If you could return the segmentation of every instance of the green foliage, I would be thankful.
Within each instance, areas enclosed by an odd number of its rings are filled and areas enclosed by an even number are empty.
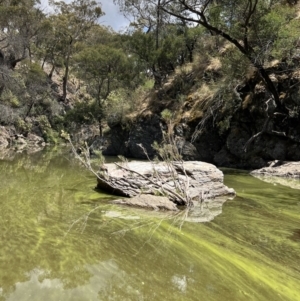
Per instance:
[[[266,16],[268,23],[274,22],[276,29],[276,35],[274,38],[274,42],[271,53],[272,56],[277,59],[285,59],[289,60],[294,53],[297,43],[299,39],[300,24],[299,19],[294,19],[294,11],[289,8],[285,7],[279,7],[274,11],[273,11],[267,16]]]
[[[4,64],[9,68],[14,69],[17,63],[27,58],[26,51],[30,51],[31,47],[39,33],[41,21],[45,18],[45,16],[38,6],[38,1],[2,1],[0,8],[0,48],[4,57]]]
[[[52,129],[51,125],[46,115],[39,115],[36,120],[41,131],[43,135],[43,137],[46,143],[55,144],[57,144],[59,139],[59,133]]]
[[[31,128],[23,120],[35,120],[38,115],[38,123],[48,140],[56,141],[53,129],[60,130],[72,124],[92,124],[119,123],[126,127],[130,127],[139,107],[155,93],[150,93],[154,87],[158,92],[165,91],[158,96],[165,104],[170,100],[178,106],[186,102],[191,89],[197,89],[206,85],[210,87],[218,84],[218,90],[208,89],[210,93],[198,93],[198,99],[205,99],[205,103],[199,103],[201,114],[219,109],[223,116],[215,120],[220,132],[225,132],[230,125],[231,118],[241,102],[233,92],[238,83],[247,75],[250,66],[255,67],[257,73],[265,67],[266,75],[263,79],[266,83],[271,61],[278,60],[287,70],[296,67],[297,62],[293,58],[297,49],[300,27],[299,19],[295,19],[295,7],[280,0],[240,0],[208,1],[206,6],[197,6],[201,1],[185,0],[186,10],[182,10],[182,1],[152,1],[138,0],[134,1],[118,0],[124,12],[132,15],[132,24],[126,34],[120,34],[98,24],[98,20],[103,14],[98,2],[90,0],[75,0],[70,3],[51,1],[55,13],[47,16],[38,8],[36,0],[24,1],[2,1],[0,8],[0,94],[1,108],[5,109],[5,116],[1,119],[3,124],[14,124],[22,132],[28,132]],[[74,107],[63,116],[63,107],[50,89],[51,79],[54,69],[58,71],[52,78],[56,82],[62,81],[63,95],[59,95],[61,100],[69,101]],[[75,77],[79,87],[76,94],[67,99],[67,84],[70,74]],[[165,109],[161,115],[171,131],[174,112]],[[189,10],[196,19],[192,27],[189,21]],[[164,89],[160,89],[168,81],[171,93]],[[278,91],[272,91],[272,80],[269,89],[275,96]],[[179,18],[171,17],[168,11],[179,16]],[[221,63],[213,66],[214,59]],[[8,117],[13,110],[10,122]],[[49,72],[48,77],[43,68]],[[188,66],[180,67],[189,62]]]
[[[222,68],[221,72],[225,75],[227,80],[231,81],[235,79],[242,78],[246,75],[249,69],[250,63],[248,59],[240,52],[235,48],[231,47],[231,48],[227,49],[224,54],[221,58]]]
[[[162,118],[167,122],[171,122],[171,121],[173,117],[173,115],[171,111],[167,109],[166,109],[162,111],[161,114]]]
[[[48,116],[42,115],[37,117],[37,121],[39,125],[42,130],[43,131],[44,131],[51,128],[51,125],[47,117]]]
[[[87,47],[78,53],[74,58],[77,63],[77,73],[87,84],[87,90],[98,102],[102,99],[105,100],[109,93],[123,81],[130,81],[131,64],[129,64],[126,56],[121,49],[117,49],[104,45],[95,45],[92,47]]]
[[[11,90],[5,88],[1,95],[1,101],[5,103],[6,104],[10,105],[11,107],[16,108],[20,107],[20,102],[17,96],[13,94]]]
[[[128,93],[128,91],[124,89],[119,89],[110,93],[107,99],[107,105],[105,109],[105,112],[107,117],[107,121],[111,124],[120,124],[124,127],[130,127],[130,123],[128,118],[127,120],[127,116],[136,109],[134,101],[134,97],[132,98],[130,93]]]
[[[226,132],[230,127],[230,123],[232,116],[226,116],[226,118],[220,121],[218,124],[219,133],[222,134]]]
[[[197,29],[189,29],[185,26],[176,24],[168,25],[164,24],[159,30],[159,32],[155,31],[151,31],[147,34],[139,30],[134,31],[129,40],[129,45],[132,52],[145,64],[146,68],[152,71],[156,80],[156,85],[158,84],[159,78],[163,78],[174,71],[176,67],[186,62],[187,60],[192,61],[193,59],[193,53],[198,37],[202,32]],[[155,77],[156,73],[158,77]]]
[[[183,94],[179,94],[176,96],[176,100],[181,106],[183,104],[186,98],[187,97]]]
[[[143,83],[142,88],[146,91],[147,91],[151,90],[154,86],[154,80],[149,78]]]
[[[103,107],[99,106],[97,102],[93,101],[88,103],[86,102],[80,102],[76,103],[73,109],[68,111],[65,117],[65,122],[68,124],[74,122],[77,124],[91,124],[96,122],[100,119],[102,119],[104,113],[103,111]]]
[[[27,134],[32,128],[32,124],[25,121],[19,117],[17,117],[14,123],[14,125],[17,131],[23,134]]]
[[[64,69],[63,84],[63,92],[62,99],[65,100],[67,96],[67,85],[69,77],[71,58],[76,51],[77,45],[81,43],[85,38],[89,30],[95,25],[98,18],[104,14],[96,1],[88,0],[75,0],[70,3],[51,1],[50,4],[54,7],[56,14],[51,15],[49,18],[50,24],[47,25],[48,32],[41,41],[45,48],[45,53],[41,52],[40,55],[44,57],[44,61],[48,62],[55,67],[61,64]]]
[[[46,75],[42,68],[41,68],[40,64],[33,62],[34,63],[26,62],[24,63],[28,65],[25,68],[27,67],[27,72],[26,83],[28,84],[32,82],[40,82],[42,83],[46,81]]]
[[[58,115],[56,115],[52,117],[51,121],[52,127],[55,131],[59,132],[65,128],[65,120],[64,116]]]

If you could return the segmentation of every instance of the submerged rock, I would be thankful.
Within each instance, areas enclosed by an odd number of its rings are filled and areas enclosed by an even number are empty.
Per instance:
[[[235,195],[234,190],[229,188],[223,184],[223,173],[215,166],[211,164],[198,161],[180,162],[167,163],[161,162],[157,163],[151,162],[140,162],[134,161],[118,164],[105,164],[105,175],[99,175],[97,188],[108,191],[114,194],[129,197],[134,197],[143,194],[147,194],[144,199],[151,195],[156,195],[160,193],[176,204],[187,205],[187,199],[201,201],[211,199],[218,197],[226,197]],[[144,201],[145,207],[150,201]],[[181,196],[186,193],[187,198]],[[159,205],[154,205],[154,207],[159,207]],[[137,198],[134,202],[138,202]]]
[[[141,194],[141,195],[130,198],[114,200],[112,203],[132,206],[144,208],[150,208],[156,210],[161,210],[159,209],[166,210],[177,211],[178,209],[175,204],[175,203],[171,202],[167,197],[148,195]]]
[[[140,219],[145,221],[149,218],[157,218],[166,220],[171,219],[182,225],[183,222],[198,223],[204,223],[212,221],[218,215],[222,214],[222,207],[228,198],[223,197],[212,199],[208,199],[201,202],[193,201],[193,206],[184,208],[178,209],[174,203],[170,201],[165,197],[154,197],[157,198],[157,202],[151,203],[152,197],[151,195],[142,195],[135,197],[112,201],[113,204],[118,204],[130,206],[132,208],[122,209],[124,208],[105,212],[105,216],[111,218],[118,218],[132,220]],[[165,201],[159,200],[161,198],[165,199]],[[166,203],[168,207],[164,207]],[[155,210],[148,210],[153,209]]]

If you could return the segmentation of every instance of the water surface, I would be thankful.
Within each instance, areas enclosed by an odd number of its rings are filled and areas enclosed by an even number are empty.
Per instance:
[[[226,170],[225,183],[237,190],[237,197],[224,203],[221,214],[208,223],[192,223],[184,221],[184,212],[175,215],[152,212],[110,205],[111,196],[94,191],[95,177],[69,157],[68,153],[60,151],[44,151],[32,155],[18,154],[0,161],[0,300],[18,301],[27,300],[57,301],[96,300],[184,300],[211,301],[271,300],[296,301],[300,299],[300,190],[263,182],[242,172]]]

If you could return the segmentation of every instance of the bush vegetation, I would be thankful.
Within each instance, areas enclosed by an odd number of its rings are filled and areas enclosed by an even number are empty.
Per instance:
[[[2,125],[13,125],[20,133],[28,133],[37,125],[47,141],[56,141],[55,133],[65,129],[70,131],[81,125],[97,124],[101,136],[107,125],[120,124],[124,127],[130,127],[139,113],[165,113],[168,108],[176,122],[182,119],[199,122],[197,129],[203,128],[209,119],[213,119],[221,135],[229,129],[233,115],[239,107],[251,108],[250,97],[245,102],[240,93],[241,82],[256,81],[264,91],[263,109],[270,98],[274,103],[274,110],[267,113],[270,119],[279,114],[298,116],[300,106],[299,99],[288,100],[289,92],[276,83],[276,78],[284,74],[290,79],[289,88],[296,89],[298,84],[292,79],[299,70],[299,1],[274,0],[206,1],[204,6],[201,0],[194,1],[184,0],[154,2],[142,0],[132,1],[116,0],[124,14],[131,17],[132,22],[127,32],[121,34],[99,24],[98,20],[104,14],[100,5],[92,0],[75,0],[69,3],[52,1],[54,14],[46,15],[36,1],[5,1],[0,9],[0,102],[1,112],[0,121]],[[181,12],[184,5],[186,13]]]

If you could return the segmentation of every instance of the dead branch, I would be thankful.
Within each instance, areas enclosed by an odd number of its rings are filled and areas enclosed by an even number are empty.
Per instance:
[[[115,163],[115,165],[124,170],[129,172],[134,173],[138,175],[144,179],[148,181],[155,186],[161,189],[162,189],[162,186],[163,185],[160,185],[156,182],[150,179],[138,172],[127,168],[117,163]],[[180,200],[185,204],[187,203],[186,199],[182,197],[182,196],[177,193],[166,187],[163,187],[164,190],[166,191],[176,199]]]
[[[271,119],[272,118],[268,116],[267,120],[265,122],[261,131],[251,137],[246,143],[243,150],[246,152],[247,152],[248,146],[258,137],[265,133],[267,129],[269,123]]]

